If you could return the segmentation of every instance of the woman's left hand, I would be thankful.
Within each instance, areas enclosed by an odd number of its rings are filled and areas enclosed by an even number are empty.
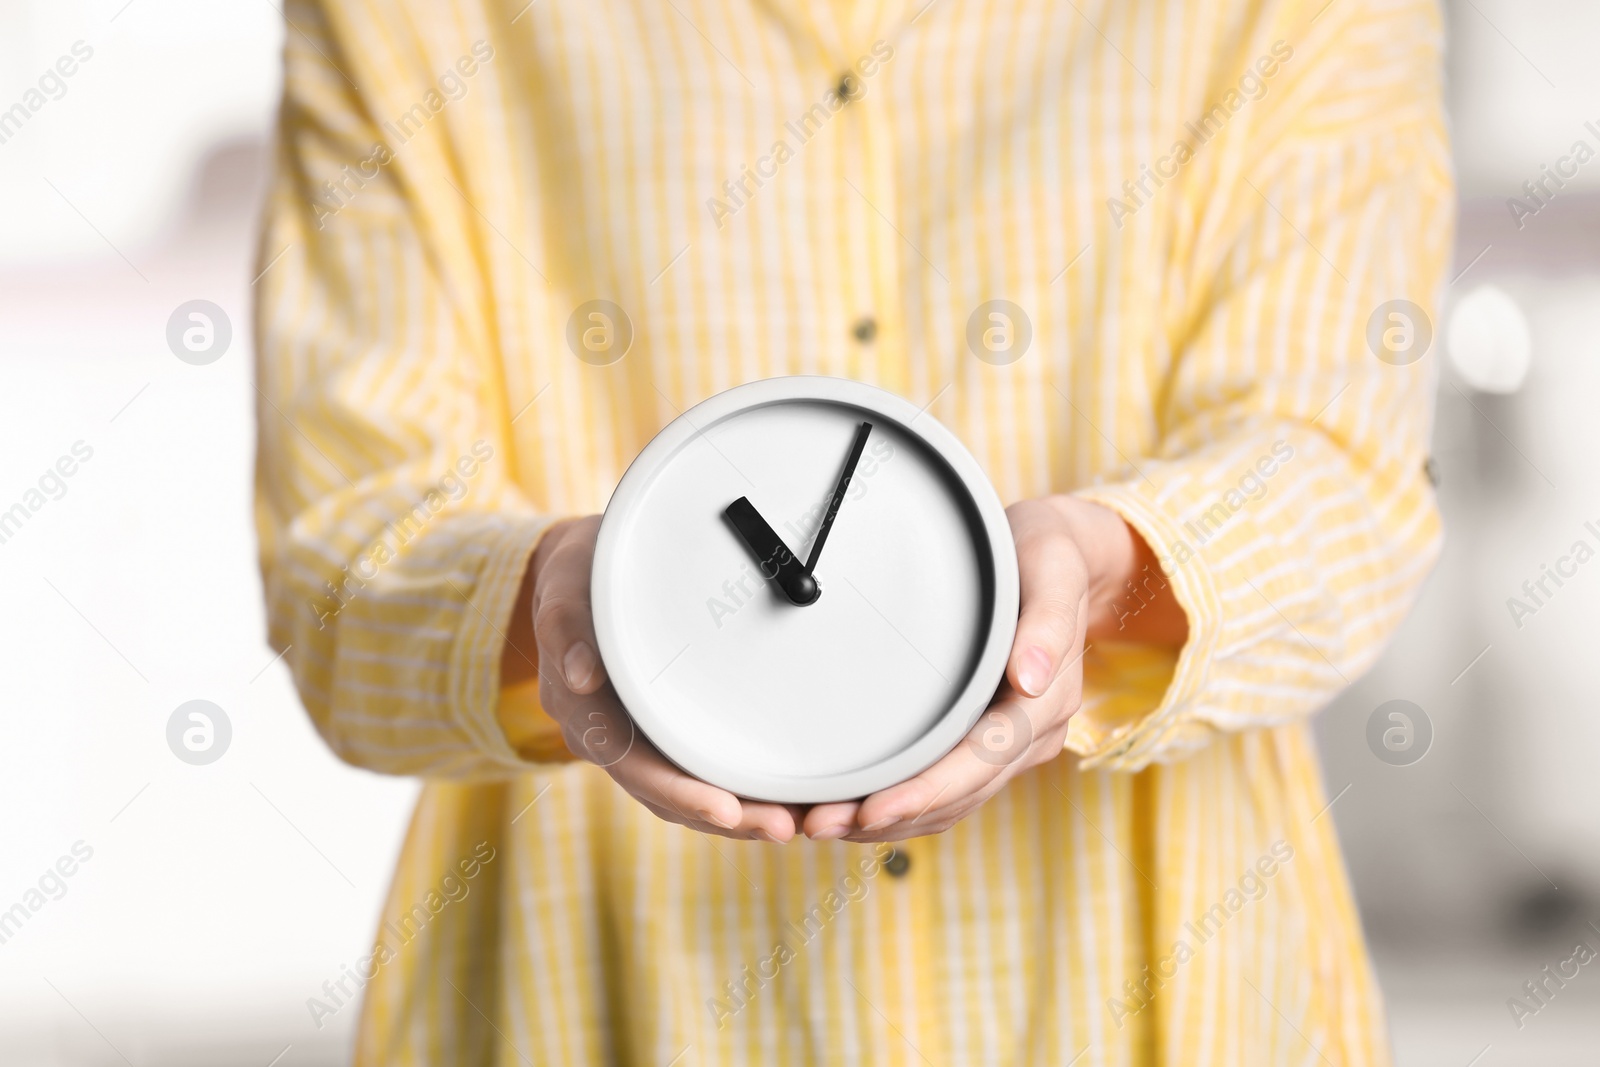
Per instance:
[[[1100,637],[1182,644],[1188,625],[1148,545],[1117,513],[1103,506],[1067,495],[1020,502],[1006,509],[1017,548],[1020,579],[1019,622],[1004,679],[991,704],[968,735],[951,752],[917,776],[861,800],[817,805],[806,813],[802,830],[814,840],[890,841],[942,832],[960,821],[1022,771],[1061,755],[1070,719],[1081,703],[1084,644]]]

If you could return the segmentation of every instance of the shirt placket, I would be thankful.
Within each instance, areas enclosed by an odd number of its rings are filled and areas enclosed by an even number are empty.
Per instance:
[[[904,344],[905,312],[902,294],[902,254],[894,159],[894,131],[886,94],[879,89],[886,65],[873,46],[884,39],[885,18],[897,26],[903,13],[899,5],[852,4],[768,0],[793,33],[803,35],[815,51],[816,99],[833,90],[845,103],[829,120],[837,162],[826,180],[833,186],[826,200],[838,213],[834,230],[840,238],[831,260],[833,283],[838,287],[831,302],[840,316],[823,330],[822,364],[850,378],[871,382],[909,398],[912,385]]]
[[[842,213],[842,231],[848,237],[841,251],[841,303],[849,317],[843,341],[848,347],[845,372],[851,377],[872,382],[906,397],[911,385],[904,349],[904,310],[901,289],[901,239],[894,159],[894,136],[887,98],[880,86],[884,72],[882,59],[872,51],[873,39],[864,33],[854,39],[853,51],[837,60],[835,89],[848,101],[839,116],[839,187],[836,198]]]

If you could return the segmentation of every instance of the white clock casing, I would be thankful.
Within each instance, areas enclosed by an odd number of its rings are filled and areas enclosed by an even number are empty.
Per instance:
[[[912,777],[953,749],[979,718],[1002,680],[1018,621],[1019,587],[1015,547],[1001,501],[974,458],[948,428],[901,397],[866,384],[829,377],[783,377],[748,383],[711,397],[674,420],[644,448],[623,476],[604,514],[594,558],[591,595],[599,652],[613,686],[638,728],[669,759],[690,774],[748,799],[813,804],[864,796]],[[814,603],[798,607],[783,596],[722,513],[744,495],[803,562],[861,422],[873,427],[814,573],[823,593]]]

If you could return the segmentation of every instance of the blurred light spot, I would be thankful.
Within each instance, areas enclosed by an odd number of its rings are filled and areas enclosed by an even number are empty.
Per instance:
[[[1446,341],[1451,364],[1473,389],[1482,392],[1508,394],[1516,392],[1525,381],[1531,361],[1531,334],[1525,313],[1510,295],[1494,285],[1482,285],[1464,296],[1450,313]]]

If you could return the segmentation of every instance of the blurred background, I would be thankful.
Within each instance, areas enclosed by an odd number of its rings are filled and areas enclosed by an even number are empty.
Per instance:
[[[0,0],[0,650],[9,689],[0,755],[0,913],[23,901],[30,916],[0,926],[0,1064],[297,1065],[347,1062],[354,1007],[314,1024],[306,1005],[369,941],[416,787],[339,765],[314,734],[265,638],[250,511],[253,427],[248,318],[257,212],[278,88],[282,17],[275,4],[186,0]],[[1576,541],[1600,548],[1600,160],[1599,5],[1592,0],[1449,0],[1450,98],[1462,207],[1457,259],[1428,358],[1442,363],[1434,456],[1449,542],[1417,608],[1380,664],[1318,719],[1330,797],[1389,1004],[1401,1065],[1600,1064],[1600,966],[1585,967],[1541,1007],[1523,986],[1600,936],[1600,561],[1571,555]],[[220,707],[229,735],[221,767],[186,764],[168,746],[168,719],[192,699]],[[166,338],[173,311],[194,299],[214,303],[233,335],[214,363],[175,360]],[[1511,997],[1539,1010],[1513,1017]]]

